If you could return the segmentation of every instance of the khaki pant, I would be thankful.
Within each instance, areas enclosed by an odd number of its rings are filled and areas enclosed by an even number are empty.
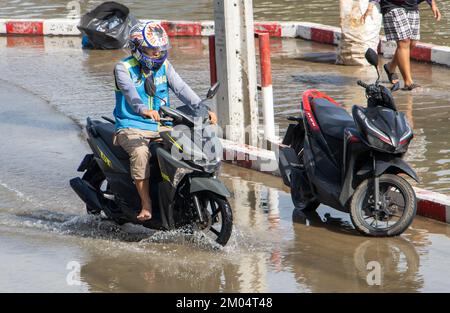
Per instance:
[[[124,128],[117,131],[114,138],[114,144],[119,145],[130,155],[130,163],[131,177],[135,180],[139,180],[148,179],[150,176],[150,166],[149,162],[151,155],[149,149],[149,145],[150,141],[154,141],[160,139],[159,132],[149,131],[131,128]],[[158,131],[165,131],[171,128],[164,127],[160,127]]]

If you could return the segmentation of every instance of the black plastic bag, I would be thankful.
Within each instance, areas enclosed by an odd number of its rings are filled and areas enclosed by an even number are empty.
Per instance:
[[[104,2],[91,11],[82,16],[78,28],[83,34],[83,48],[102,49],[120,49],[126,46],[131,28],[139,22],[133,15],[129,13],[129,9],[124,5],[114,2]]]

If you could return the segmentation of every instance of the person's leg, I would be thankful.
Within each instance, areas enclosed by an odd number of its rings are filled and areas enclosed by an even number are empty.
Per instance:
[[[149,179],[145,179],[141,180],[137,179],[135,181],[136,188],[140,196],[141,200],[141,210],[137,217],[137,219],[142,220],[147,220],[152,218],[152,209],[151,200],[149,195],[150,191],[149,183]]]
[[[150,168],[149,164],[150,154],[148,146],[149,140],[144,137],[139,130],[129,129],[123,129],[117,135],[117,140],[119,144],[130,156],[130,163],[131,177],[132,177],[141,200],[141,210],[137,217],[140,221],[149,220],[152,216],[152,209],[150,195],[150,185],[149,181],[150,173]]]
[[[404,76],[405,87],[402,89],[407,90],[412,90],[421,86],[413,82],[411,70],[411,54],[417,43],[420,38],[420,14],[418,10],[416,11],[407,11],[408,24],[410,29],[409,42],[409,54],[408,61],[406,69],[408,72],[406,77]]]
[[[409,86],[413,84],[413,81],[411,72],[410,59],[410,47],[411,43],[410,39],[405,39],[403,40],[399,40],[397,43],[397,49],[396,56],[397,64],[403,77],[404,82],[405,86]]]
[[[397,8],[391,10],[383,15],[383,20],[384,30],[386,37],[387,41],[393,41],[397,42],[403,38],[399,38],[403,33],[402,31],[404,27],[402,21],[406,19],[406,12],[402,8]],[[395,73],[398,65],[398,45],[397,48],[392,59],[389,63],[385,64],[384,68],[389,79],[391,83],[395,84],[399,81],[398,77]]]
[[[397,52],[398,48],[397,48],[393,57],[391,61],[389,62],[387,67],[388,67],[390,73],[394,73],[396,71],[397,67]]]
[[[399,49],[396,49],[396,50],[393,57],[391,61],[385,65],[385,71],[387,68],[387,74],[391,84],[397,84],[399,81],[397,74],[395,73],[397,68],[397,50]]]
[[[419,16],[417,11],[409,12],[402,8],[397,8],[391,10],[383,16],[384,30],[388,41],[396,41],[397,47],[393,61],[387,65],[385,69],[390,73],[394,73],[397,66],[399,68],[404,80],[405,88],[411,90],[419,85],[414,84],[411,71],[410,55],[411,51],[412,40],[418,40],[416,39],[418,28]]]
[[[398,65],[397,62],[397,54],[398,48],[397,48],[393,58],[388,64],[387,66],[388,68],[390,73],[394,73],[395,72]],[[410,54],[414,48],[417,44],[418,41],[416,40],[410,40]]]
[[[130,152],[130,157],[131,175],[135,182],[136,188],[138,192],[141,199],[141,210],[137,217],[141,221],[151,219],[152,214],[152,209],[150,197],[149,178],[150,175],[149,164],[150,155],[148,145],[148,140],[142,139],[142,144],[134,147]]]

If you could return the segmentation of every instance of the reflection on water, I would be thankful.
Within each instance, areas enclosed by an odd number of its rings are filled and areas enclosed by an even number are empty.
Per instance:
[[[2,216],[0,220],[0,227],[22,232],[21,241],[30,242],[24,235],[34,233],[33,248],[27,243],[19,245],[20,248],[37,255],[38,264],[45,264],[47,255],[59,254],[59,259],[51,261],[59,268],[65,267],[66,262],[73,261],[80,263],[81,290],[76,285],[72,290],[95,292],[102,291],[187,292],[333,292],[420,291],[426,289],[424,281],[436,279],[448,289],[445,270],[448,260],[443,263],[430,262],[435,266],[431,273],[422,273],[420,258],[426,259],[432,249],[429,238],[435,236],[421,229],[409,231],[404,238],[390,238],[370,239],[358,235],[349,224],[349,216],[321,206],[318,213],[309,213],[305,216],[292,211],[289,196],[275,187],[279,183],[275,178],[261,174],[243,173],[249,180],[233,176],[239,171],[227,165],[222,176],[233,193],[232,204],[236,220],[236,231],[230,244],[222,250],[211,249],[179,240],[180,234],[175,235],[173,239],[160,243],[150,240],[155,233],[137,226],[127,224],[122,227],[95,217],[70,215],[48,211],[38,211],[28,214],[18,214],[16,224]],[[367,282],[369,262],[378,262],[380,266],[380,285],[369,286]],[[59,270],[51,276],[55,285],[63,284],[66,272]],[[446,241],[440,243],[440,257],[445,258],[445,249],[448,245],[448,236]],[[64,246],[51,244],[63,235]],[[37,230],[53,233],[53,236],[35,234]],[[13,271],[20,270],[23,265],[19,263],[14,265]],[[35,246],[47,252],[43,255],[35,251]],[[0,253],[11,253],[11,245]],[[267,183],[268,187],[262,185],[261,178]],[[27,291],[37,287],[32,284]],[[14,263],[14,256],[7,259]],[[436,290],[432,284],[428,290]],[[64,286],[63,290],[70,290],[69,286]],[[18,235],[9,235],[12,239]]]
[[[285,259],[295,270],[296,281],[310,282],[313,292],[337,292],[342,291],[343,277],[351,277],[350,289],[360,292],[367,292],[382,291],[386,292],[419,291],[424,287],[423,278],[420,274],[420,258],[413,244],[402,238],[386,238],[368,239],[355,234],[344,236],[346,224],[342,225],[343,221],[332,216],[322,217],[314,212],[302,216],[294,210],[293,217],[294,223],[298,223],[295,228],[296,244],[291,248],[293,253],[287,255]],[[373,269],[368,266],[370,262],[379,264],[381,271],[379,276],[380,284],[371,286],[367,283],[372,279],[371,273]],[[324,229],[329,230],[329,235],[326,241],[320,241],[320,248],[316,242]],[[318,277],[325,277],[319,280]]]
[[[317,0],[313,1],[303,0],[253,0],[255,19],[267,21],[303,21],[321,23],[335,26],[339,26],[339,2],[335,0]],[[168,1],[158,0],[124,0],[120,2],[128,6],[137,18],[147,18],[178,20],[213,20],[213,9],[211,0],[200,0],[194,1],[172,0]],[[12,0],[0,0],[1,11],[0,18],[20,17],[25,18],[47,18],[66,17],[72,8],[65,8],[69,1],[59,0],[34,0],[30,1]],[[450,25],[449,21],[450,5],[449,1],[440,1],[438,4],[441,10],[443,17],[439,23],[435,22],[430,9],[425,4],[421,4],[421,27],[422,41],[445,45],[450,45]],[[86,12],[102,2],[98,0],[79,0],[82,14]]]
[[[231,203],[235,218],[235,230],[229,244],[224,249],[216,249],[206,241],[185,239],[181,233],[166,233],[163,240],[157,239],[162,233],[127,224],[121,227],[107,220],[78,213],[49,210],[14,210],[0,213],[0,227],[10,240],[0,249],[3,265],[13,271],[33,272],[25,287],[20,276],[14,276],[16,285],[4,270],[1,275],[0,291],[35,290],[50,279],[46,291],[134,291],[157,292],[301,292],[334,291],[377,292],[450,290],[448,273],[450,241],[450,226],[419,218],[405,235],[399,238],[372,239],[358,235],[351,225],[348,215],[322,206],[317,213],[300,214],[293,209],[290,197],[282,188],[280,180],[276,177],[224,165],[222,179],[232,192]],[[81,285],[67,286],[65,269],[68,262],[77,262],[80,266]],[[369,261],[380,264],[380,285],[370,286],[367,282]],[[15,262],[19,248],[21,259],[24,254],[33,257],[32,265]],[[37,267],[50,264],[57,269],[45,279],[41,277],[47,271],[40,271]],[[78,206],[78,212],[84,212],[83,206]],[[63,242],[55,246],[54,241]]]

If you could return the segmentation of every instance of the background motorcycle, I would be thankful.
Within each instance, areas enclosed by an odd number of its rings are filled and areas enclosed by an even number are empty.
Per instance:
[[[184,113],[191,109],[185,107],[178,110],[165,106],[161,107],[161,122],[178,126],[183,125],[183,131],[171,131],[161,132],[161,142],[150,142],[151,160],[150,181],[153,216],[151,220],[140,222],[136,217],[141,208],[140,199],[130,174],[129,155],[119,146],[113,145],[114,121],[104,117],[109,122],[87,119],[88,142],[93,152],[85,156],[78,169],[83,174],[82,178],[76,177],[70,181],[71,187],[86,204],[88,213],[99,214],[103,211],[105,215],[119,224],[128,222],[140,224],[151,229],[170,230],[190,225],[206,233],[221,245],[225,245],[231,236],[233,220],[232,211],[227,198],[231,194],[217,177],[221,162],[220,155],[214,151],[214,144],[218,141],[214,134],[203,136],[204,122],[207,118],[207,109],[203,102],[214,97],[220,85],[216,84],[209,90],[206,98],[201,103],[198,109],[190,112],[194,115],[203,116],[201,125],[195,124],[194,117]],[[151,83],[146,89],[148,94],[154,96],[154,87]],[[205,153],[203,148],[208,145],[213,147],[212,155]],[[201,131],[200,140],[194,140],[194,130]],[[174,155],[173,151],[177,152],[178,156]]]
[[[329,96],[316,90],[308,90],[303,93],[301,106],[302,116],[287,118],[298,123],[289,125],[279,153],[279,166],[284,183],[291,188],[291,195],[295,206],[307,210],[314,210],[322,203],[344,212],[349,212],[354,225],[359,232],[372,236],[393,236],[401,234],[411,224],[416,213],[417,202],[413,187],[398,174],[405,174],[418,181],[417,176],[413,169],[402,159],[414,134],[403,113],[397,111],[391,91],[379,83],[378,56],[376,52],[370,49],[366,53],[366,59],[377,69],[378,77],[376,83],[367,85],[361,81],[357,83],[365,89],[367,100],[367,108],[355,105],[352,109],[352,116]]]

